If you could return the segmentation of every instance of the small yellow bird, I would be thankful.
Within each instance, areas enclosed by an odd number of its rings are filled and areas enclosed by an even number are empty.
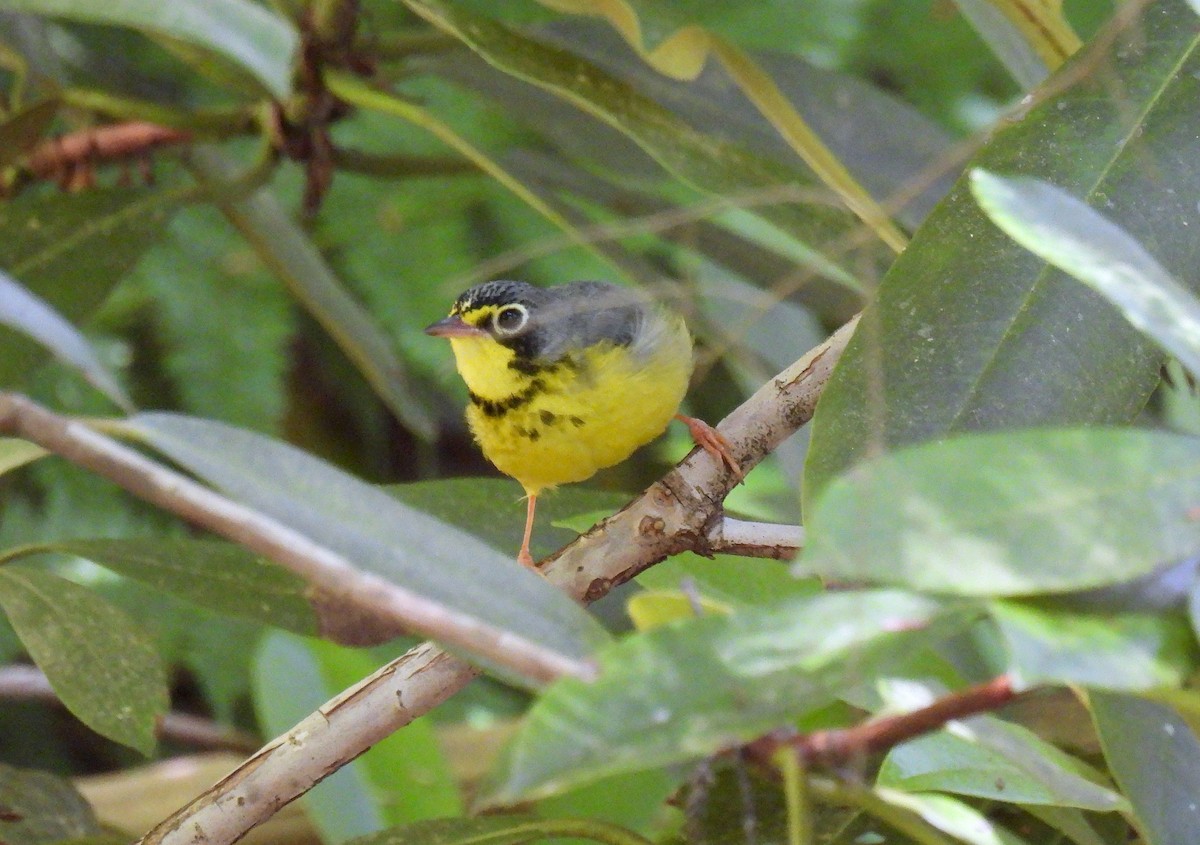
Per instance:
[[[681,317],[666,310],[634,290],[600,282],[577,282],[545,289],[514,281],[493,281],[474,286],[459,296],[447,317],[425,328],[427,334],[449,339],[458,370],[470,391],[466,419],[486,458],[502,472],[520,482],[527,495],[527,519],[518,561],[532,567],[529,545],[538,494],[557,485],[585,480],[601,469],[615,465],[660,434],[674,416],[687,424],[695,441],[742,477],[727,442],[716,430],[699,420],[677,414],[693,368],[691,337]]]

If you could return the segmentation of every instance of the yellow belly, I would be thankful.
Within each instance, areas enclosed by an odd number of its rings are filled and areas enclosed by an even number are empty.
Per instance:
[[[546,388],[527,404],[490,417],[474,404],[467,409],[467,420],[486,457],[502,472],[518,480],[530,495],[562,483],[582,481],[600,469],[615,465],[660,434],[672,419],[684,397],[692,368],[690,339],[680,323],[680,329],[646,360],[639,360],[624,346],[582,352],[582,368],[562,368],[541,377]]]

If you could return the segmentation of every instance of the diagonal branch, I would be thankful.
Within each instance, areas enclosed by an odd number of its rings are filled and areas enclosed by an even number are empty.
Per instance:
[[[426,642],[393,661],[338,696],[266,746],[214,786],[145,835],[139,845],[183,845],[200,841],[213,845],[235,842],[282,807],[395,731],[442,703],[476,676],[474,668]],[[711,549],[710,528],[723,518],[722,502],[732,486],[727,471],[699,448],[638,498],[543,563],[547,578],[577,598],[591,602],[670,554],[686,549]],[[733,445],[734,457],[747,472],[813,416],[817,400],[857,323],[857,318],[775,377],[723,421],[719,430]]]

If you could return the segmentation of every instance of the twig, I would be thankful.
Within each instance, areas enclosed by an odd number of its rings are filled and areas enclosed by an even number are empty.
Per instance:
[[[173,711],[163,715],[155,729],[159,738],[208,749],[217,749],[246,753],[258,747],[258,739],[253,735],[192,714]],[[61,701],[43,672],[35,666],[13,664],[0,667],[0,700],[45,702],[63,706]]]
[[[213,787],[146,834],[140,845],[183,845],[200,841],[213,845],[235,842],[286,804],[390,734],[442,703],[474,678],[475,670],[429,643],[421,644],[343,693],[272,742]],[[707,528],[720,518],[722,503],[732,484],[726,470],[699,448],[630,505],[560,551],[543,570],[547,578],[575,597],[591,601],[666,556],[668,552],[707,543]],[[734,446],[734,456],[747,471],[813,416],[816,402],[857,323],[853,320],[777,376],[723,421],[719,429]]]
[[[79,422],[55,414],[22,396],[0,393],[0,431],[23,437],[114,482],[143,499],[263,555],[303,577],[309,585],[366,612],[373,618],[393,621],[409,629],[496,662],[534,680],[548,681],[563,675],[589,678],[594,670],[537,643],[486,624],[354,566],[342,556],[273,519],[229,499]]]
[[[141,121],[140,120],[86,129],[43,142],[32,151],[25,162],[25,169],[32,175],[40,179],[55,178],[61,181],[80,168],[86,168],[98,163],[141,156],[156,148],[168,145],[188,143],[193,137],[189,132]]]
[[[871,720],[849,728],[824,730],[801,735],[785,736],[770,735],[754,742],[749,748],[751,756],[767,762],[782,747],[792,747],[805,767],[822,766],[835,769],[873,754],[886,751],[903,742],[941,728],[949,721],[995,710],[1014,699],[1017,694],[1009,675],[1001,675],[987,682],[940,698],[926,706],[907,713]]]
[[[751,522],[734,519],[727,516],[713,525],[706,538],[708,553],[726,553],[750,557],[769,558],[780,560],[792,560],[804,546],[805,532],[803,526],[769,523]]]

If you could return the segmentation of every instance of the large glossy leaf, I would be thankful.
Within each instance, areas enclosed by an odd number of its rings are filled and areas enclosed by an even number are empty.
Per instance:
[[[1104,301],[1009,241],[984,218],[962,179],[932,214],[888,274],[825,392],[816,416],[805,481],[806,504],[810,504],[829,481],[867,454],[953,432],[1033,424],[1110,423],[1129,420],[1139,412],[1157,381],[1161,356]],[[1145,5],[1142,15],[1117,32],[1103,33],[1060,70],[1046,98],[1015,123],[998,131],[976,158],[977,165],[993,171],[1046,178],[1098,208],[1148,246],[1169,271],[1187,279],[1197,262],[1197,241],[1186,221],[1199,222],[1193,197],[1200,193],[1200,171],[1192,164],[1200,152],[1200,112],[1190,106],[1200,94],[1200,21],[1178,0]]]
[[[114,188],[67,195],[26,196],[0,206],[0,266],[70,322],[81,323],[106,297],[110,291],[158,236],[179,199],[178,192]],[[40,345],[24,337],[8,332],[0,333],[0,386],[18,385],[44,353]]]
[[[1006,179],[977,169],[971,175],[973,192],[990,218],[1022,246],[1096,290],[1120,310],[1127,320],[1173,355],[1195,375],[1200,375],[1200,300],[1175,279],[1133,238],[1103,215],[1053,185],[1040,180],[1021,178]]]
[[[46,553],[70,554],[96,562],[120,574],[209,609],[307,634],[317,633],[316,616],[307,598],[308,586],[299,577],[233,544],[206,540],[167,538],[143,539],[66,540],[26,546],[4,552],[0,557],[4,561]]]
[[[156,744],[155,725],[168,706],[165,671],[151,638],[124,613],[86,588],[47,573],[18,567],[0,568],[0,606],[30,655],[46,675],[62,703],[83,722],[102,735],[150,754]]]
[[[127,27],[143,32],[171,37],[216,53],[250,71],[273,95],[282,98],[290,94],[292,65],[299,43],[299,35],[290,23],[250,0],[173,0],[168,5],[154,0],[109,0],[105,2],[77,2],[73,0],[0,0],[0,10],[19,11],[92,23]]]
[[[115,378],[108,370],[86,338],[80,332],[43,300],[33,294],[4,272],[0,270],[0,324],[19,331],[39,343],[62,361],[76,369],[90,383],[126,411],[134,409],[131,402]]]
[[[102,832],[92,809],[70,782],[46,772],[18,768],[0,763],[0,839],[8,845],[48,845],[66,840],[97,836]]]
[[[813,709],[829,704],[838,694],[870,677],[874,670],[947,633],[940,623],[947,610],[931,600],[897,592],[833,593],[788,600],[765,609],[683,620],[616,643],[600,652],[601,677],[591,684],[559,680],[537,701],[500,763],[486,796],[489,803],[506,803],[546,795],[606,776],[687,761],[748,740]]]
[[[1200,825],[1200,740],[1174,710],[1159,702],[1112,693],[1092,693],[1090,701],[1097,729],[1109,768],[1132,804],[1135,822],[1147,845],[1176,845],[1196,841]]]
[[[1192,510],[1200,466],[1200,439],[1145,429],[1037,429],[968,435],[908,448],[863,464],[830,485],[810,515],[806,547],[795,569],[804,573],[946,593],[977,595],[1019,595],[1076,590],[1128,581],[1200,550],[1200,526]]]
[[[382,491],[294,447],[245,430],[210,421],[169,414],[142,414],[132,418],[126,429],[231,496],[280,521],[359,566],[419,594],[575,659],[587,657],[596,643],[606,638],[602,629],[584,610],[546,581],[475,538],[434,517],[404,505]]]

